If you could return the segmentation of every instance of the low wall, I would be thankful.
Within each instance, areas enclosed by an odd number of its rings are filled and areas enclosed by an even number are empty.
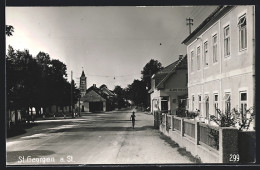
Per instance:
[[[171,115],[162,115],[166,117],[163,119],[167,121],[167,117],[172,117],[168,120],[172,120],[169,122],[171,128],[167,131],[166,127],[166,123],[164,121],[159,127],[160,131],[177,143],[178,143],[180,147],[184,147],[188,151],[194,156],[199,157],[203,163],[238,163],[238,160],[234,160],[230,159],[231,155],[238,155],[238,131],[236,128],[222,127],[214,127],[194,120],[190,120],[178,117]],[[215,141],[214,146],[211,145],[213,138]],[[215,133],[210,136],[212,129]],[[190,128],[195,126],[195,131]],[[174,122],[178,123],[179,125],[174,125]],[[177,121],[173,119],[179,119]],[[205,131],[200,131],[203,129]],[[181,123],[179,123],[180,119]]]
[[[256,154],[256,135],[254,131],[250,131],[248,132],[239,132],[238,135],[238,150],[240,158],[240,162],[243,163],[255,163],[256,159],[255,160]]]

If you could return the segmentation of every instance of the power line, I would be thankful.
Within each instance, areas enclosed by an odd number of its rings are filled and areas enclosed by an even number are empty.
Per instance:
[[[87,74],[87,76],[91,76],[100,77],[125,77],[130,76],[139,75],[139,72],[138,74],[134,74],[122,75],[114,76],[116,75],[93,75]]]

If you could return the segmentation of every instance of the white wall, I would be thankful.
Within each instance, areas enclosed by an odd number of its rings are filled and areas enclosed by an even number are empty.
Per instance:
[[[187,46],[188,64],[188,85],[189,107],[191,111],[192,97],[193,94],[195,97],[195,109],[198,108],[198,94],[201,94],[203,99],[206,93],[209,95],[210,114],[214,114],[213,97],[214,92],[219,94],[219,108],[224,109],[224,105],[223,98],[225,91],[231,91],[231,108],[238,107],[239,105],[239,91],[243,90],[247,90],[247,94],[248,100],[247,99],[248,108],[254,105],[254,87],[254,76],[253,78],[254,71],[253,64],[254,56],[254,47],[253,40],[254,42],[253,27],[254,27],[253,20],[253,6],[238,6],[229,12],[200,35],[199,38],[194,41]],[[239,17],[246,13],[247,19],[247,49],[241,52],[239,50],[239,30],[237,26]],[[231,49],[229,58],[224,57],[224,33],[223,35],[224,27],[228,25],[230,26],[230,35]],[[218,62],[213,64],[213,59],[212,36],[217,34],[218,38]],[[208,41],[208,49],[209,63],[208,67],[204,67],[204,50],[203,45],[205,41]],[[200,70],[197,70],[197,47],[201,46],[201,66]],[[191,74],[191,61],[190,56],[192,49],[194,52],[194,72]],[[202,101],[202,113],[205,117],[204,109],[205,111],[205,103]]]

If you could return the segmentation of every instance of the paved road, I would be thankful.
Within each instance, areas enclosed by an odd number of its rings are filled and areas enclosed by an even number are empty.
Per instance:
[[[140,112],[136,112],[136,128],[132,129],[130,120],[131,111],[116,111],[107,113],[85,114],[79,118],[72,119],[50,120],[37,121],[37,125],[27,130],[25,134],[7,139],[6,145],[7,155],[7,165],[20,165],[43,164],[152,164],[165,163],[176,164],[191,163],[188,157],[182,155],[177,151],[178,147],[173,147],[163,139],[159,131],[153,128],[153,116]]]

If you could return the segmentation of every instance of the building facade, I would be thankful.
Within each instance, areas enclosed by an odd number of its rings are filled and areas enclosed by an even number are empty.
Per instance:
[[[183,57],[181,57],[175,62],[169,65],[163,69],[152,76],[151,83],[151,89],[149,90],[150,96],[150,104],[151,112],[154,114],[155,111],[160,111],[163,113],[176,114],[176,111],[179,106],[184,99],[186,99],[187,91],[187,56]]]
[[[243,112],[251,107],[254,107],[255,93],[255,11],[254,6],[219,6],[215,11],[198,26],[183,42],[187,46],[188,64],[188,96],[189,102],[188,109],[191,111],[200,110],[201,116],[205,118],[206,122],[209,120],[210,115],[217,115],[215,107],[219,108],[223,112],[235,108]]]
[[[96,87],[96,84],[92,84],[94,85],[87,89],[86,94],[82,97],[81,98],[82,101],[81,110],[87,112],[101,112],[110,111],[114,109],[114,105],[113,101],[114,93],[109,90],[106,85],[102,85],[100,88]]]

